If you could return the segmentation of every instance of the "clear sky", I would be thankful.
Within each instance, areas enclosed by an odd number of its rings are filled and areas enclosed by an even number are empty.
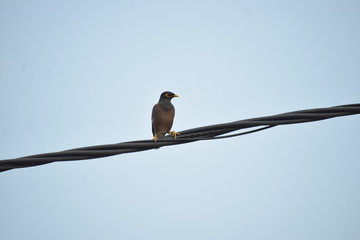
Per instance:
[[[150,118],[151,110],[162,91],[169,90],[181,96],[172,101],[177,110],[173,129],[178,131],[201,126],[312,108],[360,103],[360,2],[356,0],[304,1],[212,1],[187,0],[177,1],[78,1],[0,0],[0,160],[87,146],[152,138]],[[249,135],[229,139],[200,142],[93,160],[58,163],[0,173],[0,238],[5,240],[140,239],[294,239],[360,239],[360,126],[360,116],[355,115],[311,123],[282,126]]]

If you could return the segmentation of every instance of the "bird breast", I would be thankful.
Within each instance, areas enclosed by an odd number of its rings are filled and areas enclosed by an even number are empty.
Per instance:
[[[152,116],[152,120],[153,128],[154,132],[159,134],[162,135],[170,131],[170,130],[172,126],[175,113],[175,110],[172,104],[163,104],[159,103],[154,106]]]

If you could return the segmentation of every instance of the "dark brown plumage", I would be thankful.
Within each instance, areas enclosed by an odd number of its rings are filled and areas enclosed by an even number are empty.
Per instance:
[[[152,130],[154,142],[161,138],[167,133],[172,135],[175,139],[178,134],[174,131],[170,131],[172,126],[175,113],[175,109],[171,102],[171,99],[179,96],[171,92],[167,91],[161,94],[160,98],[158,103],[154,105],[152,112]]]

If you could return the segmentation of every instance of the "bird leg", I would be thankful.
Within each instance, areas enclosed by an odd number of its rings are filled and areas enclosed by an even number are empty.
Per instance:
[[[154,136],[153,135],[153,139],[156,143],[158,139],[157,134],[156,132]]]
[[[177,136],[181,134],[175,131],[171,131],[167,133],[169,134],[173,137],[174,137],[175,140]]]

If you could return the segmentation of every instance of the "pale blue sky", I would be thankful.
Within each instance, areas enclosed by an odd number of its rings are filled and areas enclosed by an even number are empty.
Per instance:
[[[181,96],[173,101],[177,111],[173,129],[178,131],[201,126],[310,108],[325,107],[360,102],[360,1],[114,1],[48,1],[0,0],[0,160],[87,146],[151,138],[150,114],[162,91],[169,90]],[[311,123],[277,127],[262,132],[231,139],[201,142],[94,160],[58,163],[0,173],[0,213],[1,239],[11,240],[30,239],[243,239],[360,239],[360,159],[359,146],[360,138],[359,115]]]

